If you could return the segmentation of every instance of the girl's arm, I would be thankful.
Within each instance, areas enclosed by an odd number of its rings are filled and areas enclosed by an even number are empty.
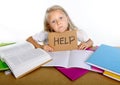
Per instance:
[[[38,44],[32,37],[31,35],[28,39],[27,37],[27,40],[25,40],[33,44],[35,48],[43,48],[43,45]]]
[[[81,42],[79,46],[78,44],[78,49],[80,50],[84,50],[93,46],[93,42],[90,38],[89,40],[85,42]]]
[[[32,37],[31,35],[26,41],[27,41],[33,44],[35,48],[41,48],[45,50],[45,51],[52,52],[53,50],[53,48],[48,45],[41,45],[36,42]]]

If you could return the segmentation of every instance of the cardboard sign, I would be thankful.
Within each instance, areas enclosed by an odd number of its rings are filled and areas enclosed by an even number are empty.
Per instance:
[[[48,36],[48,42],[50,46],[54,48],[55,51],[69,50],[77,49],[77,35],[76,31],[65,31],[67,32],[60,33],[54,32],[50,32]]]

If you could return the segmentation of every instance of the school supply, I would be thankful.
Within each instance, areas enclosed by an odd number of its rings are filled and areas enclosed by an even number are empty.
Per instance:
[[[81,77],[89,72],[90,71],[85,69],[79,68],[65,68],[61,67],[57,67],[55,68],[59,71],[71,80],[75,80]]]
[[[19,78],[28,73],[32,71],[41,66],[41,65],[46,63],[51,60],[51,58],[49,54],[43,50],[39,48],[37,49],[35,49],[33,45],[30,43],[26,41],[27,42],[21,42],[7,46],[3,47],[0,48],[0,56],[3,61],[8,65],[13,74],[14,74],[15,78]]]
[[[105,71],[101,69],[94,66],[91,66],[92,71],[91,69],[91,71],[99,73],[103,73]]]
[[[81,77],[87,73],[90,71],[85,69],[79,68],[74,68],[76,67],[71,68],[57,67],[55,68],[59,71],[71,80],[75,80]],[[103,70],[99,69],[99,68],[92,66],[91,65],[91,70],[95,72],[102,73],[103,73]],[[92,49],[93,48],[89,48],[86,50],[94,51],[99,47],[97,46],[95,47]]]
[[[103,75],[104,75],[110,78],[114,79],[118,81],[120,81],[120,75],[118,75],[108,71],[104,71]]]
[[[0,47],[9,45],[14,44],[16,43],[14,42],[2,42],[4,43],[0,43]]]
[[[91,70],[91,66],[85,63],[86,59],[88,59],[88,58],[93,52],[94,51],[82,50],[71,50],[67,51],[62,51],[52,52],[48,52],[52,58],[52,61],[49,62],[43,65],[44,67],[53,66],[57,66],[69,68],[72,67],[83,68],[89,70]]]
[[[9,68],[6,63],[0,60],[0,71],[6,70],[10,69]],[[7,46],[8,45],[15,44],[15,42],[5,42],[3,43],[4,42],[0,43],[0,47]]]
[[[6,63],[0,60],[0,71],[6,70],[10,69],[9,68]]]
[[[102,44],[104,45],[102,45],[89,57],[86,61],[87,63],[94,66],[102,69],[113,73],[119,75],[120,75],[120,48],[118,48],[106,45]]]

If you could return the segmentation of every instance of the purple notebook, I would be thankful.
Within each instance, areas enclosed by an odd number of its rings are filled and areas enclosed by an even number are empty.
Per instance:
[[[75,80],[89,72],[90,71],[85,69],[79,68],[68,68],[60,67],[56,67],[56,69],[62,73],[71,80]],[[97,68],[92,66],[92,70],[96,72],[103,73],[103,70]],[[86,49],[89,50],[95,51],[96,50],[90,49]],[[97,47],[96,46],[96,48],[97,48]]]
[[[71,80],[75,80],[89,72],[90,71],[80,68],[68,68],[60,67],[56,67],[57,70],[61,72],[67,77]]]

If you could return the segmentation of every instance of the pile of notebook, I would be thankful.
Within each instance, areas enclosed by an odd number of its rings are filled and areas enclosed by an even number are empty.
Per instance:
[[[110,78],[120,81],[120,48],[114,47],[107,45],[102,44],[102,45],[99,46],[95,51],[85,62],[90,65],[92,69],[91,71],[95,71],[104,75]],[[75,80],[79,78],[89,72],[91,70],[87,70],[79,68],[68,68],[56,67],[57,69],[70,79],[73,80]]]
[[[92,50],[93,51],[92,55],[89,56],[88,59],[86,59],[85,63],[89,65],[90,65],[91,69],[77,68],[76,67],[68,68],[63,67],[55,66],[55,68],[68,78],[71,80],[75,80],[81,77],[86,74],[90,71],[94,71],[94,72],[103,74],[104,75],[117,80],[120,81],[120,49],[115,47],[110,46],[102,44],[101,46],[100,44],[99,48],[98,46],[96,50]],[[0,60],[0,71],[4,71],[9,70],[9,68],[6,63]],[[10,45],[8,44],[2,44],[1,46]],[[91,50],[92,49],[89,49],[87,50]],[[11,44],[13,44],[12,42]]]
[[[120,48],[114,47],[107,45],[102,44],[90,57],[86,60],[86,64],[87,63],[90,65],[94,66],[103,70],[104,70],[103,75],[104,75],[117,80],[120,81]]]

